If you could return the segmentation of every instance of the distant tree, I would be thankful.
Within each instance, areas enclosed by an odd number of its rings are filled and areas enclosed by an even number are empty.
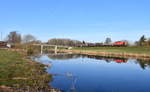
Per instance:
[[[11,31],[7,37],[7,42],[11,43],[12,44],[16,44],[21,43],[21,35],[15,31],[12,32]]]
[[[37,41],[35,37],[32,35],[28,34],[28,35],[23,36],[23,43],[29,43],[36,42]]]
[[[138,46],[143,46],[144,44],[146,39],[144,35],[140,38],[140,39],[138,43],[140,45]]]
[[[111,44],[112,41],[111,38],[106,38],[105,43],[106,44],[108,45]]]
[[[84,40],[82,43],[85,44],[86,44]]]
[[[40,44],[43,42],[39,40],[36,40],[31,43]]]
[[[50,39],[48,42],[48,44],[54,45],[58,45],[69,46],[79,46],[83,43],[77,40],[66,39],[54,38],[55,39]]]

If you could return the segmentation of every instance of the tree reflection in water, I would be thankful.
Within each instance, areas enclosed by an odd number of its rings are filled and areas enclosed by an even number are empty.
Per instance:
[[[111,62],[122,63],[127,63],[128,59],[125,58],[113,57],[100,56],[88,55],[86,56],[89,58],[93,58],[99,60],[103,60],[109,63]]]
[[[66,54],[63,53],[59,54],[49,54],[48,57],[54,60],[66,60],[73,59],[82,58],[80,57],[85,58],[90,58],[98,60],[103,60],[107,62],[108,63],[112,62],[121,63],[127,63],[129,61],[128,58],[124,58],[116,57],[103,56],[89,55],[85,55],[81,54],[83,55],[79,54]],[[139,64],[142,69],[150,68],[150,59],[136,59],[133,61],[137,64]]]
[[[113,57],[99,56],[87,55],[88,58],[93,58],[99,60],[103,60],[109,63],[111,62],[122,63],[127,63],[128,61],[128,59],[127,58]],[[141,65],[139,66],[143,69],[150,68],[150,59],[138,59],[134,60],[135,63]]]
[[[63,53],[59,54],[49,54],[48,57],[54,60],[65,60],[74,59],[82,57],[82,55],[76,54],[66,54]]]
[[[136,61],[140,66],[142,69],[150,68],[150,59],[137,59],[137,61]]]

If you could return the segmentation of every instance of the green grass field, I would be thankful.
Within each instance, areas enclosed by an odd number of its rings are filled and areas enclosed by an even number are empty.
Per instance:
[[[48,85],[48,83],[51,79],[51,76],[44,72],[44,65],[34,62],[31,61],[26,59],[25,56],[22,55],[18,53],[13,51],[1,50],[0,51],[0,87],[2,86],[13,87],[11,88],[18,89],[16,88],[26,89],[27,87],[32,89],[46,87],[45,85]],[[2,92],[1,89],[2,88],[0,88],[0,92]],[[18,91],[16,91],[14,92],[18,92]],[[22,92],[20,90],[19,92]]]
[[[87,51],[91,51],[106,52],[110,52],[114,53],[112,52],[117,53],[126,53],[139,54],[143,54],[150,55],[150,47],[81,47],[77,48],[73,48],[76,50],[80,50],[84,51],[82,50]]]

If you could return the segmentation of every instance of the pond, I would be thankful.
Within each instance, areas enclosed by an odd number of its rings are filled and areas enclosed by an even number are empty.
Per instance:
[[[61,90],[64,92],[150,92],[150,60],[146,60],[138,59],[139,60],[133,59],[115,58],[111,57],[93,56],[87,55],[67,54],[46,54],[48,55],[43,55],[37,58],[35,60],[44,64],[48,64],[51,66],[46,69],[47,73],[53,74],[53,81],[48,84],[52,86],[53,87]]]

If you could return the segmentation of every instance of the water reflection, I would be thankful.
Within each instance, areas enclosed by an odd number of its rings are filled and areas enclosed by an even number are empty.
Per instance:
[[[100,56],[88,55],[84,55],[89,58],[93,58],[99,60],[104,60],[109,63],[110,62],[123,63],[127,63],[128,59],[125,58],[113,57]]]
[[[150,84],[149,75],[150,77],[150,60],[148,59],[131,59],[123,58],[111,57],[97,56],[89,55],[69,54],[48,54],[46,55],[41,56],[39,60],[44,63],[49,61],[53,64],[52,65],[51,67],[47,68],[47,72],[54,75],[53,78],[53,82],[49,83],[52,87],[57,88],[60,90],[63,90],[63,92],[149,92],[150,88],[148,85]]]
[[[114,57],[110,57],[100,56],[86,55],[84,56],[87,56],[89,58],[93,58],[99,60],[104,60],[109,63],[110,62],[122,63],[126,63],[130,60],[126,58]],[[142,69],[150,68],[150,59],[135,59],[134,61],[135,63],[140,65]]]
[[[83,55],[75,54],[69,54],[61,53],[59,54],[50,54],[47,56],[51,59],[56,60],[66,60],[79,58]]]
[[[121,63],[126,63],[130,60],[126,58],[114,57],[101,56],[91,55],[85,55],[81,54],[83,55],[79,54],[72,54],[60,53],[58,54],[49,54],[47,55],[50,59],[55,60],[67,60],[81,58],[89,58],[93,59],[106,61],[108,63],[112,62]],[[139,64],[142,69],[150,68],[150,59],[135,59],[133,62],[137,64]]]
[[[134,62],[136,62],[140,65],[142,69],[150,68],[150,59],[136,59],[138,60]]]

